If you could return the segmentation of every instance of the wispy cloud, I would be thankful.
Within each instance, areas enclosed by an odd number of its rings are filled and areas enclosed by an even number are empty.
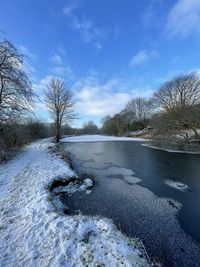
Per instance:
[[[134,55],[130,61],[129,65],[132,67],[134,67],[142,64],[150,60],[151,59],[156,58],[158,55],[158,51],[154,49],[154,50],[149,51],[147,50],[143,50],[139,51],[136,55]]]
[[[30,51],[27,47],[23,45],[19,45],[18,47],[19,47],[20,54],[21,52],[22,54],[30,59],[33,59],[37,58],[37,55],[32,53],[31,51],[30,53]]]
[[[191,34],[198,33],[200,33],[200,1],[198,0],[178,0],[176,4],[174,5],[169,14],[168,17],[166,28],[165,30],[170,37],[177,35],[179,35],[183,37],[187,37]]]
[[[144,10],[141,14],[141,21],[143,26],[146,27],[156,26],[160,26],[161,22],[161,14],[162,14],[161,10],[163,9],[164,5],[164,1],[162,0],[149,0],[148,3],[147,5],[146,3]]]
[[[50,71],[53,76],[57,76],[61,78],[63,78],[69,81],[70,79],[71,81],[74,77],[74,73],[71,67],[69,66],[65,66],[64,63],[63,59],[61,55],[61,54],[65,55],[66,53],[66,52],[63,48],[56,51],[60,53],[58,53],[54,54],[50,59],[53,64],[53,65],[50,69]]]
[[[48,75],[46,76],[38,81],[38,82],[33,84],[33,88],[36,94],[41,95],[43,95],[43,93],[49,83],[50,83],[51,79],[55,76],[51,75]]]
[[[104,42],[108,36],[111,30],[111,28],[99,27],[95,25],[94,21],[93,21],[86,16],[84,15],[77,16],[76,11],[80,6],[78,2],[72,2],[72,3],[64,8],[63,9],[63,13],[68,19],[72,30],[79,32],[82,38],[85,43],[92,43],[97,49],[101,49],[103,45]]]
[[[57,76],[59,76],[65,78],[66,80],[70,80],[73,79],[74,76],[72,68],[68,66],[67,67],[61,66],[55,66],[50,69],[52,74],[52,75]]]
[[[60,54],[58,55],[65,56],[67,55],[67,51],[65,49],[62,44],[60,44],[57,49],[57,52]]]
[[[51,60],[53,63],[58,65],[62,65],[63,61],[62,63],[62,59],[60,55],[56,54],[54,54],[51,58]]]
[[[24,58],[24,62],[23,66],[25,71],[29,74],[31,79],[35,78],[33,76],[33,75],[35,72],[35,68],[33,66],[33,59],[34,61],[37,57],[37,55],[33,53],[24,45],[19,45],[17,46],[19,51],[23,56]]]

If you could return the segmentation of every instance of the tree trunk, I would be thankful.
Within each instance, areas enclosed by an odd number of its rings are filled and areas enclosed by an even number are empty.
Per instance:
[[[60,142],[59,141],[61,137],[61,126],[58,119],[57,118],[56,125],[56,142]]]

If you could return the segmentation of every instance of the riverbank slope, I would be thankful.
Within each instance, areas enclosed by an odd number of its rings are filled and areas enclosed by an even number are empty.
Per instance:
[[[148,266],[147,261],[139,247],[137,239],[130,239],[121,234],[115,227],[110,220],[99,218],[79,215],[75,216],[68,216],[58,211],[59,202],[51,201],[49,193],[49,188],[55,180],[61,178],[66,180],[76,175],[66,164],[60,157],[50,153],[48,148],[55,146],[49,139],[36,142],[26,147],[25,150],[14,159],[6,164],[0,166],[0,208],[1,212],[0,223],[0,266],[95,266],[99,265],[112,266]]]

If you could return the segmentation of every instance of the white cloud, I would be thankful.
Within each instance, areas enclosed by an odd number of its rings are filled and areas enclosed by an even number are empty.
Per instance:
[[[153,95],[153,90],[149,87],[137,88],[133,88],[129,83],[129,90],[124,92],[122,89],[123,87],[124,81],[116,78],[108,80],[102,84],[99,81],[95,76],[89,76],[84,79],[80,80],[74,84],[73,89],[75,93],[75,107],[76,111],[84,117],[85,116],[102,117],[106,115],[113,115],[121,111],[125,106],[129,100],[135,97],[149,97]]]
[[[47,86],[51,80],[54,76],[52,75],[48,75],[46,76],[39,81],[38,83],[34,83],[33,86],[35,93],[39,95],[42,95]]]
[[[35,71],[35,69],[32,64],[32,60],[37,58],[37,55],[30,52],[30,51],[26,46],[22,45],[18,45],[18,49],[20,53],[24,56],[23,65],[24,69],[28,74],[32,76]]]
[[[171,10],[168,16],[167,24],[165,29],[169,36],[181,35],[182,37],[186,37],[193,33],[200,33],[200,1],[198,0],[178,0]]]
[[[60,55],[56,54],[52,56],[51,59],[52,62],[57,65],[62,65],[63,61],[62,63],[62,59]]]
[[[79,3],[74,1],[71,5],[67,6],[62,10],[64,15],[68,18],[72,29],[80,33],[80,34],[82,38],[85,43],[92,43],[99,51],[102,47],[103,42],[105,41],[110,32],[110,28],[98,27],[97,27],[93,21],[85,16],[81,15],[80,16],[76,15],[76,9],[80,7]]]
[[[29,49],[25,46],[23,45],[19,45],[18,48],[19,46],[19,51],[25,56],[26,56],[31,59],[35,59],[37,56],[35,54],[31,53]]]
[[[128,64],[132,67],[136,67],[134,66],[140,65],[148,61],[149,60],[154,58],[158,56],[158,52],[155,50],[148,51],[146,50],[142,50],[140,51],[130,60],[130,64]]]
[[[131,90],[131,94],[133,98],[142,97],[148,98],[152,97],[152,96],[154,92],[155,91],[151,88],[147,86],[145,87],[143,87],[142,90],[140,88]]]
[[[123,108],[130,98],[130,94],[128,93],[120,92],[116,90],[119,85],[119,81],[116,79],[111,79],[104,83],[105,84],[100,84],[98,80],[94,77],[88,77],[79,81],[73,86],[73,90],[75,90],[76,102],[75,107],[78,112],[82,115],[89,116],[99,116],[101,117],[107,115],[113,115],[118,112]]]
[[[63,13],[67,16],[72,16],[75,9],[76,9],[81,6],[79,5],[78,1],[74,1],[70,3],[70,5],[64,7],[63,9]]]
[[[60,55],[65,56],[67,55],[67,53],[64,47],[62,47],[64,46],[60,44],[57,49],[57,51]]]
[[[33,88],[37,96],[34,106],[34,111],[39,118],[44,119],[49,122],[49,114],[48,109],[45,103],[44,98],[44,90],[46,90],[48,85],[53,77],[54,76],[48,75],[47,75],[36,83],[33,84]]]
[[[146,51],[144,50],[143,50],[139,52],[131,59],[130,64],[132,66],[134,66],[139,65],[148,60],[148,56]]]
[[[162,15],[161,15],[163,10],[164,4],[166,4],[167,0],[166,2],[163,0],[149,0],[145,6],[144,5],[144,9],[140,16],[141,18],[142,25],[145,27],[150,27],[154,26],[159,27],[162,22]]]
[[[72,79],[74,77],[73,70],[72,71],[71,67],[67,66],[68,67],[60,66],[55,66],[50,69],[51,71],[54,76],[58,76],[68,79]]]
[[[48,111],[48,109],[44,101],[41,101],[39,100],[35,102],[34,111],[36,112],[40,112],[40,115],[42,113],[47,113]],[[44,114],[46,115],[48,114]]]
[[[143,87],[139,86],[135,88],[130,80],[128,83],[126,78],[115,78],[109,79],[102,83],[100,80],[99,75],[95,73],[91,73],[90,75],[80,79],[75,82],[71,89],[74,93],[75,110],[83,120],[87,119],[98,120],[106,115],[113,115],[121,111],[125,106],[129,100],[135,97],[150,97],[154,91],[149,87]],[[34,84],[35,93],[40,97],[36,104],[35,109],[36,113],[40,116],[45,117],[49,117],[45,104],[44,99],[44,91],[52,78],[55,76],[53,75],[48,75],[42,79],[36,84]],[[81,118],[77,123],[79,124],[81,122]]]

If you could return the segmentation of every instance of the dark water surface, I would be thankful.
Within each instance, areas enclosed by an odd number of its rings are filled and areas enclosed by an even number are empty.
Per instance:
[[[70,209],[72,213],[76,213],[79,209],[83,214],[90,215],[100,215],[112,219],[118,228],[127,235],[132,237],[137,236],[143,241],[151,258],[156,258],[165,263],[165,266],[200,266],[200,155],[195,155],[164,152],[166,151],[156,150],[141,146],[141,142],[134,142],[120,141],[114,142],[107,142],[79,143],[64,143],[62,144],[66,150],[71,152],[73,163],[79,172],[93,173],[96,177],[96,182],[91,194],[87,195],[84,193],[76,193],[70,197],[64,197],[63,201]]]

